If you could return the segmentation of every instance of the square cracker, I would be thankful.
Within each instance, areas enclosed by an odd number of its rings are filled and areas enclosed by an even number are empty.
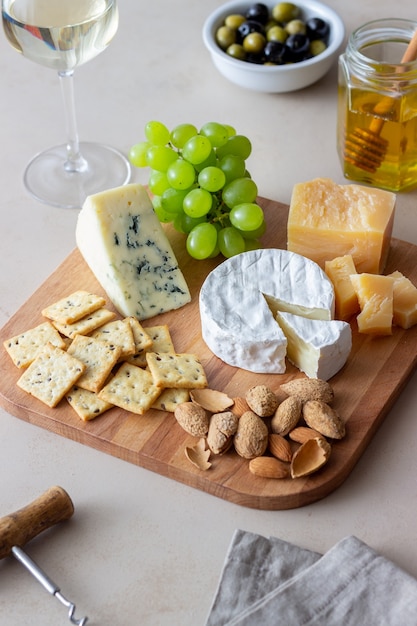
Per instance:
[[[92,312],[104,306],[106,300],[102,297],[82,290],[78,290],[70,295],[48,306],[42,310],[42,315],[51,320],[64,324],[70,324],[75,322]]]
[[[163,388],[183,388],[190,389],[203,388],[207,386],[207,379],[202,365],[199,359],[196,355],[184,353],[182,354],[158,353],[151,352],[146,354],[147,364],[157,386]]]
[[[142,414],[148,410],[160,394],[162,390],[155,385],[151,373],[148,371],[128,363],[123,363],[115,375],[102,389],[99,393],[98,397],[117,406],[133,413]]]
[[[172,340],[168,325],[159,325],[152,327],[148,327],[144,329],[152,342],[150,346],[137,352],[126,360],[131,363],[140,367],[146,367],[147,363],[146,358],[146,353],[151,351],[154,352],[175,353],[175,349]]]
[[[163,390],[161,394],[152,405],[150,408],[169,412],[174,412],[177,406],[182,403],[190,401],[190,394],[188,389],[167,388]]]
[[[100,415],[115,405],[98,398],[97,394],[81,388],[76,385],[74,385],[70,391],[65,396],[69,404],[83,421],[89,421]]]
[[[150,336],[142,326],[138,319],[132,316],[127,318],[132,330],[135,346],[135,353],[145,350],[151,347],[153,342],[152,338]]]
[[[65,351],[48,343],[29,366],[18,380],[17,384],[20,388],[52,408],[56,406],[59,402],[80,377],[87,367],[80,361]]]
[[[56,321],[52,322],[56,329],[63,335],[69,338],[73,338],[76,335],[86,335],[90,333],[106,323],[113,320],[116,316],[114,312],[104,308],[99,308],[77,321],[70,324],[63,324]]]
[[[65,349],[66,345],[59,333],[49,320],[39,325],[7,340],[3,344],[6,350],[12,359],[14,364],[19,368],[24,368],[29,366],[34,360],[39,352],[45,347],[48,342],[61,349]]]
[[[95,338],[82,335],[76,335],[67,351],[71,355],[78,359],[86,365],[86,369],[77,382],[77,386],[92,392],[98,392],[104,384],[112,370],[118,361],[122,352],[121,348]]]
[[[123,360],[135,353],[135,344],[131,326],[127,318],[120,320],[120,319],[109,322],[100,327],[91,333],[91,337],[104,341],[110,344],[121,348],[120,360]]]

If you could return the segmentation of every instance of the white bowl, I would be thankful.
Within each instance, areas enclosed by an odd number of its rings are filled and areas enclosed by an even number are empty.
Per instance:
[[[329,41],[326,50],[314,57],[307,60],[295,63],[277,66],[261,65],[235,59],[230,56],[219,47],[215,40],[215,33],[229,14],[245,14],[247,10],[255,2],[240,0],[235,0],[222,5],[209,16],[203,25],[203,41],[211,55],[213,63],[222,75],[239,86],[259,92],[278,93],[288,92],[301,89],[316,82],[327,73],[340,54],[345,35],[345,28],[343,22],[337,13],[326,5],[315,0],[293,0],[295,4],[301,9],[304,19],[318,17],[328,22],[330,29]],[[277,4],[279,0],[264,0],[264,4],[271,8]]]

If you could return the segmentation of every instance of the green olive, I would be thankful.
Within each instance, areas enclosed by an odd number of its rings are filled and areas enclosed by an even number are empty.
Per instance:
[[[310,44],[310,52],[312,56],[318,56],[316,55],[323,53],[326,48],[327,47],[324,41],[320,40],[312,40]]]
[[[237,30],[242,23],[246,20],[245,16],[240,14],[231,14],[226,17],[224,23],[227,26],[233,29]]]
[[[258,53],[262,52],[264,48],[266,41],[265,36],[258,32],[252,32],[245,37],[243,41],[243,47],[245,52]]]
[[[307,29],[306,25],[302,20],[298,19],[294,19],[292,20],[286,24],[285,29],[289,35],[296,34],[306,34]]]
[[[230,56],[238,60],[240,60],[244,61],[246,57],[246,54],[244,49],[242,45],[240,44],[234,43],[227,48],[226,53]]]
[[[267,31],[267,41],[274,41],[282,43],[284,43],[288,36],[288,32],[282,26],[278,26],[278,25],[271,28]]]
[[[236,42],[236,31],[228,26],[220,26],[216,33],[216,41],[219,46],[224,50],[225,50],[232,44]]]
[[[285,23],[290,21],[299,17],[300,13],[300,9],[295,4],[287,2],[281,2],[274,6],[272,10],[272,16],[276,21]]]

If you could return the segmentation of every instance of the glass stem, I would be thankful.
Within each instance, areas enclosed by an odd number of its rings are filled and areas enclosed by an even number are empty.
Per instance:
[[[80,173],[84,172],[88,169],[88,165],[85,159],[81,156],[78,134],[76,119],[74,93],[74,70],[58,71],[64,104],[67,129],[67,159],[64,165],[66,171],[72,173]]]

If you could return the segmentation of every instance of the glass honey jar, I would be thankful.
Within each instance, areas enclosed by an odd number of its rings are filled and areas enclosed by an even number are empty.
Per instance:
[[[339,59],[337,126],[337,148],[345,177],[352,180],[396,192],[417,187],[417,60],[417,21],[402,19],[383,19],[370,22],[360,27],[351,34],[345,52]]]

